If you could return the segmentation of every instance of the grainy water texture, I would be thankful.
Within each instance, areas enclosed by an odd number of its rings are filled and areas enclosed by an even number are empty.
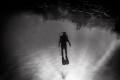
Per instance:
[[[68,20],[67,19],[63,21],[64,20],[50,21],[51,20],[44,21],[42,17],[43,16],[33,15],[26,15],[28,16],[22,15],[16,15],[7,25],[5,37],[6,35],[6,44],[10,44],[6,45],[14,52],[9,54],[11,57],[8,59],[11,60],[11,61],[15,59],[17,61],[10,67],[14,67],[12,68],[17,70],[16,71],[12,80],[115,80],[111,70],[105,65],[110,60],[108,59],[112,58],[113,52],[112,52],[119,43],[119,40],[116,39],[116,35],[115,34],[111,34],[110,31],[102,30],[95,28],[88,29],[86,24],[86,27],[76,30],[76,24],[73,23]],[[68,65],[62,65],[61,50],[59,46],[58,48],[59,38],[59,33],[64,31],[66,32],[71,43],[71,48],[69,45],[67,46],[69,63]],[[109,71],[109,74],[103,75],[97,74],[105,71]]]

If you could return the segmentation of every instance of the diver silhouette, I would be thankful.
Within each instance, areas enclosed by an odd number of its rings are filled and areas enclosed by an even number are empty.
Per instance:
[[[69,62],[67,54],[67,41],[71,47],[71,44],[66,34],[66,32],[61,32],[64,33],[60,36],[60,40],[58,45],[59,47],[61,43],[61,51],[62,59],[62,63],[63,65],[68,64],[69,64]],[[65,50],[66,59],[64,59],[63,50]]]

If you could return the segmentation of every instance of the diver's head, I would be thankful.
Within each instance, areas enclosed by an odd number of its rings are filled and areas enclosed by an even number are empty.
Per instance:
[[[62,36],[66,36],[66,32],[62,32],[58,35]]]
[[[66,32],[63,32],[63,35],[66,35]]]

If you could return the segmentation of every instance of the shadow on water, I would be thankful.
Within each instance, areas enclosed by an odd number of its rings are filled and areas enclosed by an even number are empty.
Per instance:
[[[61,72],[62,79],[65,79],[66,75],[65,74]]]

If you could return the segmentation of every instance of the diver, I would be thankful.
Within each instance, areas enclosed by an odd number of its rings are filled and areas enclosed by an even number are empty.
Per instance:
[[[60,36],[60,40],[58,45],[59,47],[61,43],[61,51],[62,59],[62,63],[63,65],[68,64],[69,64],[69,62],[67,54],[67,43],[68,41],[70,47],[71,45],[71,44],[66,33],[67,32],[61,32],[64,33]],[[65,51],[66,59],[64,59],[63,50]]]

